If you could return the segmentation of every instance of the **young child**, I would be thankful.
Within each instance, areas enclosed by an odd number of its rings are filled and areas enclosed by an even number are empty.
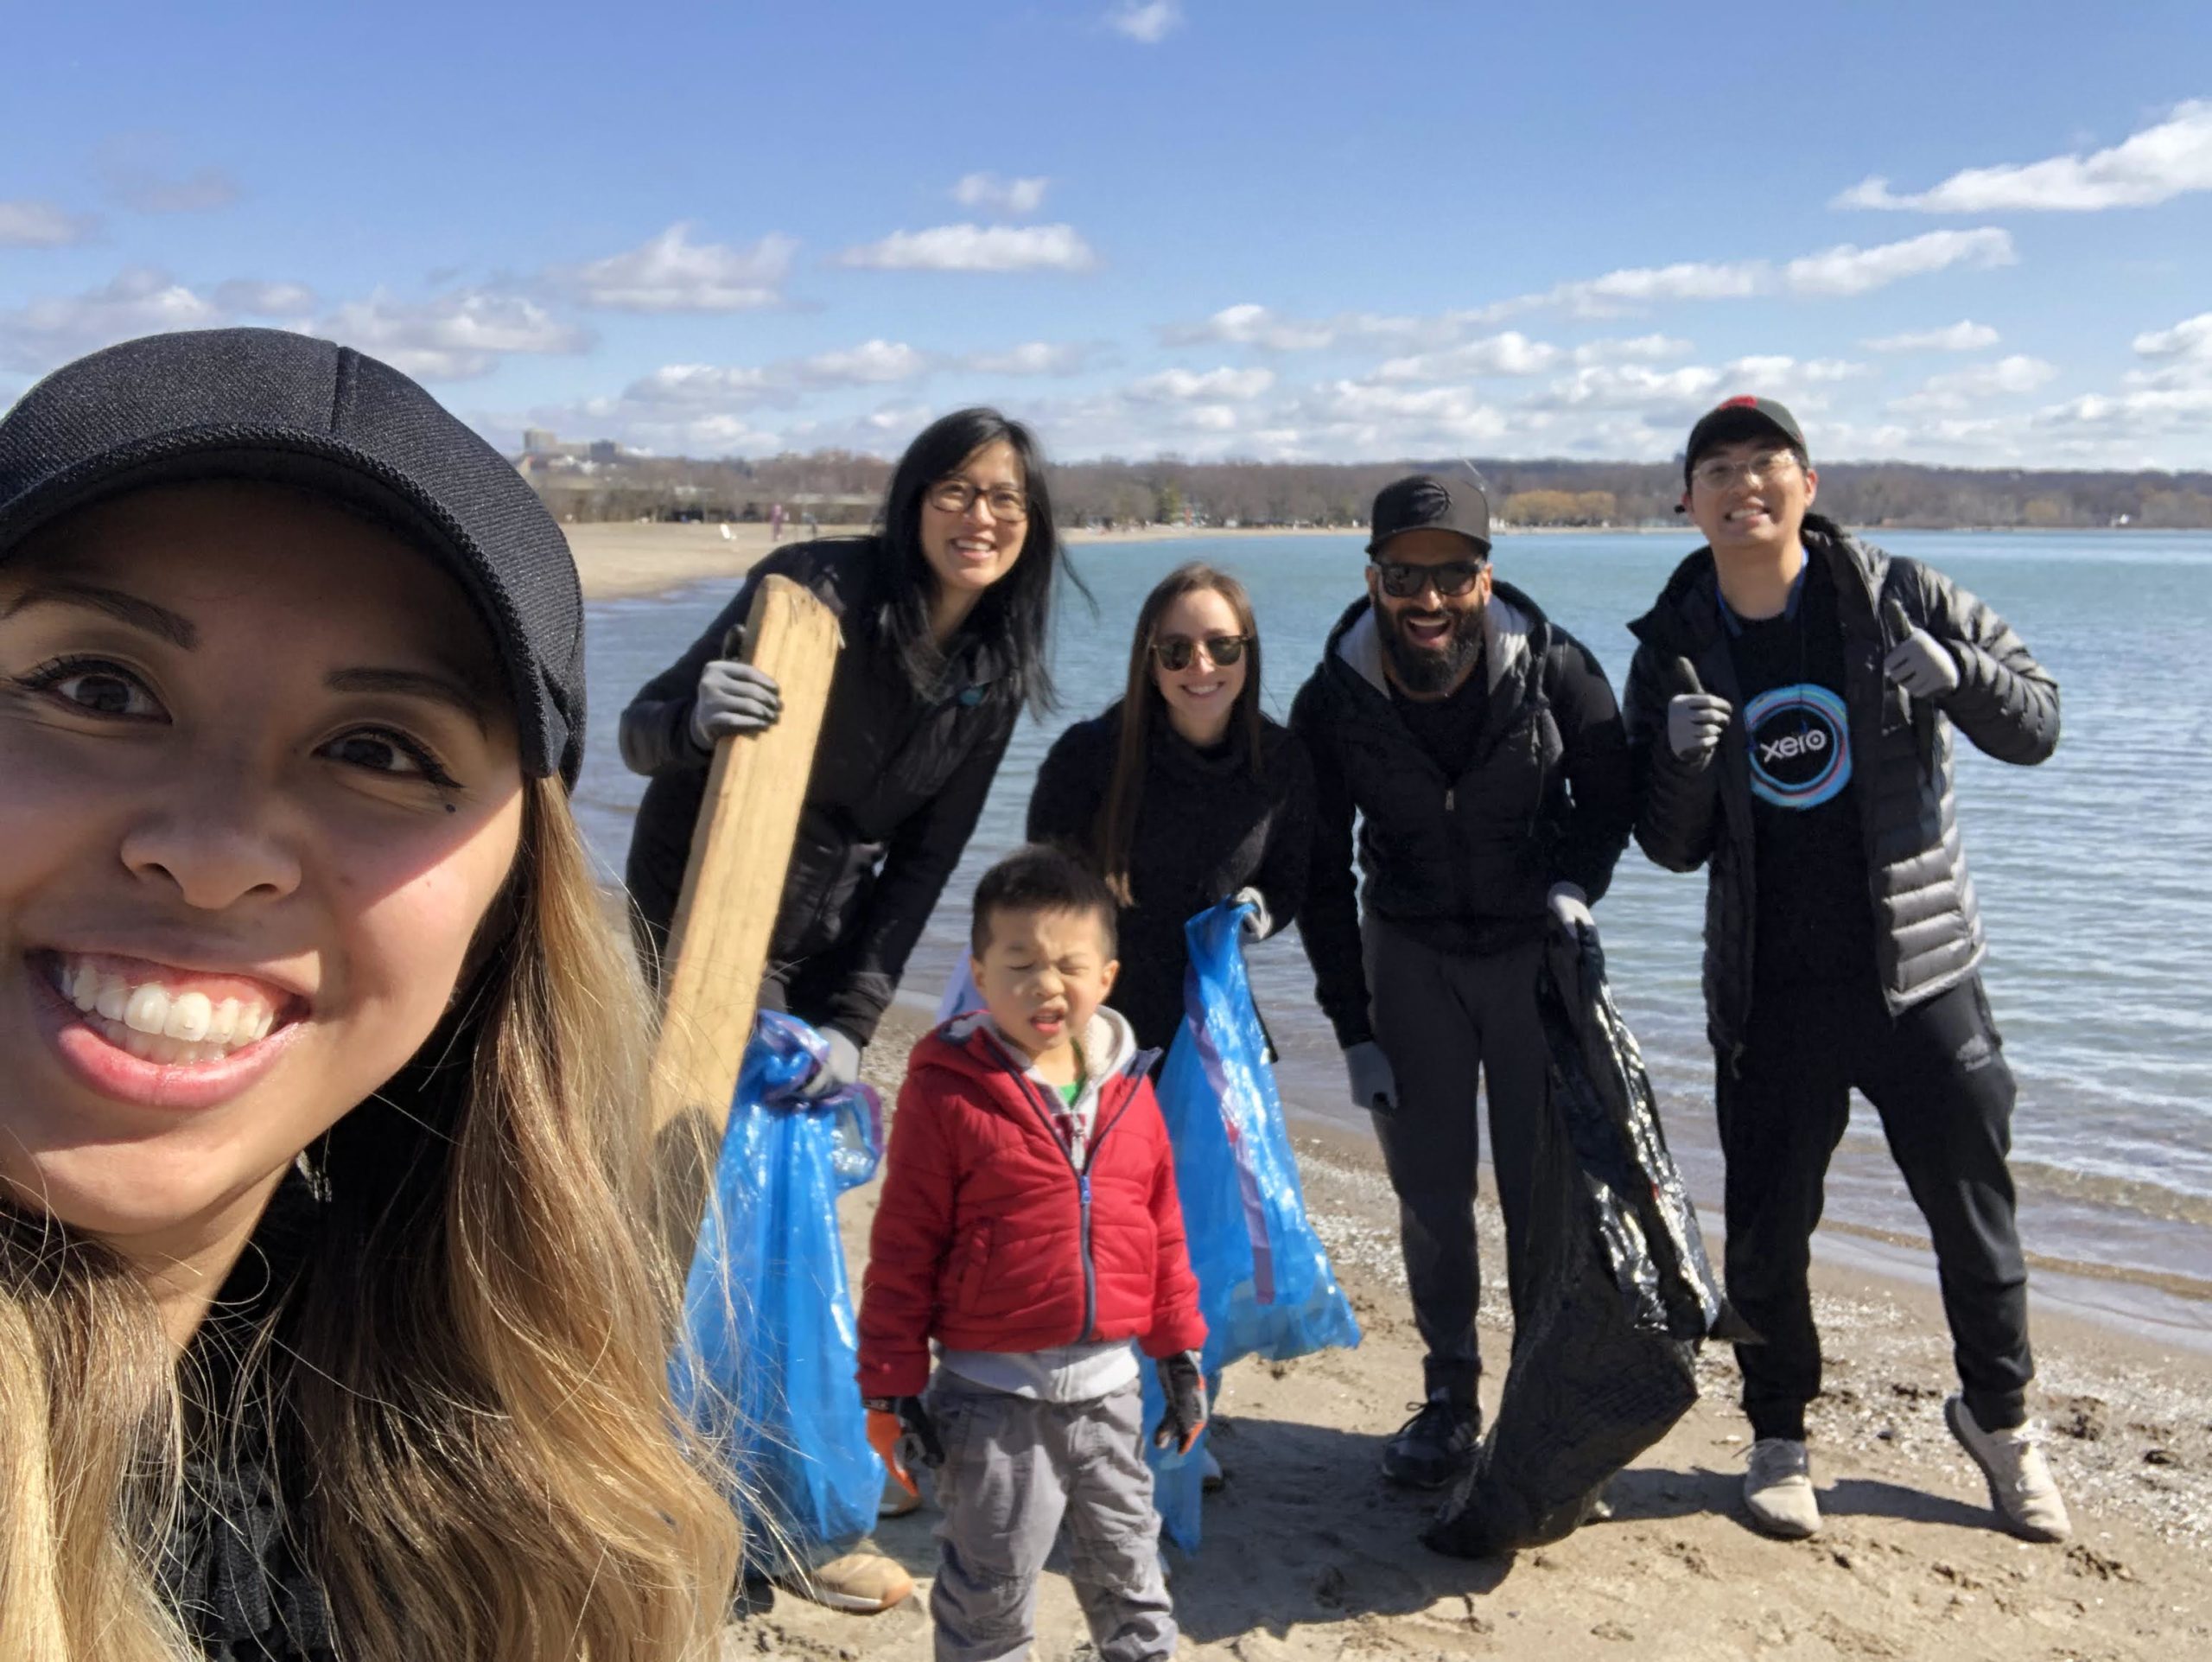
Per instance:
[[[873,1443],[909,1490],[908,1454],[938,1468],[941,1559],[931,1600],[940,1662],[1020,1655],[1033,1640],[1036,1580],[1065,1516],[1071,1536],[1071,1573],[1101,1658],[1122,1662],[1172,1655],[1178,1637],[1159,1560],[1151,1479],[1142,1455],[1140,1365],[1131,1338],[1155,1361],[1169,1407],[1154,1440],[1188,1450],[1205,1419],[1197,1348],[1205,1337],[1173,1181],[1171,1148],[1141,1054],[1125,1019],[1102,1005],[1115,980],[1114,897],[1098,877],[1057,850],[1030,846],[990,869],[975,895],[971,970],[987,1009],[949,1022],[916,1048],[899,1101],[860,1312],[860,1375]],[[930,1341],[942,1354],[931,1379]]]

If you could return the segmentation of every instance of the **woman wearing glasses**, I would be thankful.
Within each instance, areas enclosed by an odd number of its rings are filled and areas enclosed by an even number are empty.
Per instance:
[[[652,778],[639,810],[626,875],[654,970],[676,906],[715,742],[725,735],[760,731],[779,719],[774,681],[739,659],[738,634],[760,577],[773,572],[804,583],[841,617],[844,636],[761,986],[761,1007],[786,1009],[821,1029],[830,1048],[831,1084],[849,1083],[931,911],[971,835],[1020,710],[1051,709],[1054,699],[1046,659],[1050,608],[1061,557],[1039,449],[1030,430],[990,409],[968,408],[939,418],[914,440],[893,471],[877,533],[810,541],[775,551],[677,662],[645,685],[620,718],[620,742],[628,767]],[[912,1583],[894,1563],[861,1553],[814,1568],[802,1590],[842,1608],[873,1611],[906,1597]]]
[[[1094,863],[1118,896],[1120,973],[1109,1002],[1132,1022],[1140,1046],[1166,1049],[1181,1023],[1187,952],[1183,926],[1192,914],[1231,896],[1256,904],[1246,928],[1262,939],[1289,923],[1305,896],[1313,781],[1304,749],[1288,731],[1261,713],[1261,643],[1245,588],[1230,575],[1195,562],[1178,568],[1154,588],[1138,614],[1125,695],[1099,716],[1070,728],[1054,744],[1041,767],[1027,813],[1030,839],[1060,843]]]

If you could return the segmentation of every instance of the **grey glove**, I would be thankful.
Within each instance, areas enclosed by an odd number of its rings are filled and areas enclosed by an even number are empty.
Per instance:
[[[1594,918],[1588,904],[1586,893],[1579,885],[1564,882],[1554,884],[1548,895],[1548,907],[1554,927],[1569,935],[1577,935],[1583,930],[1595,931]]]
[[[1884,677],[1913,697],[1938,701],[1957,689],[1961,679],[1958,663],[1943,644],[1928,632],[1914,626],[1894,595],[1884,601],[1883,613],[1887,632],[1898,641],[1885,657],[1883,666]]]
[[[775,679],[751,665],[731,659],[712,659],[703,666],[690,718],[690,736],[702,749],[709,750],[723,737],[761,731],[774,724],[780,716],[780,693]]]
[[[1395,1113],[1399,1101],[1394,1072],[1388,1056],[1376,1041],[1368,1041],[1350,1046],[1344,1052],[1353,1106],[1387,1117]]]
[[[1700,770],[1710,761],[1732,716],[1732,705],[1718,695],[1702,692],[1675,696],[1667,706],[1667,741],[1670,750],[1677,760]]]
[[[804,1086],[805,1095],[819,1098],[855,1084],[860,1076],[861,1048],[850,1036],[834,1026],[825,1026],[817,1029],[828,1047],[825,1060]]]
[[[1232,906],[1249,906],[1255,909],[1240,920],[1243,934],[1255,939],[1266,939],[1272,932],[1272,920],[1262,894],[1255,887],[1247,886],[1232,896]]]
[[[1155,1368],[1166,1406],[1153,1438],[1154,1447],[1187,1455],[1207,1421],[1207,1404],[1199,1352],[1187,1351],[1156,1360]]]

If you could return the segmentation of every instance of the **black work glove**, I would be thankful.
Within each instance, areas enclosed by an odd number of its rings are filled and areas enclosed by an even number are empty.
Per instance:
[[[1207,1421],[1206,1396],[1199,1353],[1193,1349],[1156,1360],[1155,1370],[1166,1402],[1166,1410],[1154,1436],[1154,1447],[1164,1449],[1173,1447],[1178,1453],[1188,1455]]]

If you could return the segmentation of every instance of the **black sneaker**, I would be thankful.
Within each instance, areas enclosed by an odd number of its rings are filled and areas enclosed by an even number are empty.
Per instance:
[[[1480,1409],[1439,1394],[1416,1408],[1414,1413],[1386,1445],[1382,1461],[1383,1475],[1391,1482],[1418,1489],[1437,1489],[1452,1483],[1469,1468],[1480,1436]]]

